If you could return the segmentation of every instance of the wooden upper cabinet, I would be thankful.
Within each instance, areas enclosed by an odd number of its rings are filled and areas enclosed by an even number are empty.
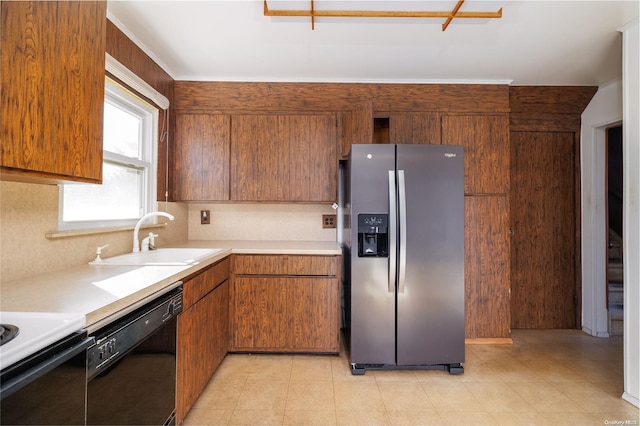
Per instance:
[[[374,136],[373,117],[373,108],[371,102],[361,102],[354,105],[354,108],[341,114],[342,117],[341,124],[340,146],[341,150],[340,157],[344,158],[348,157],[352,144],[360,144],[373,143]]]
[[[506,194],[509,190],[509,119],[507,114],[502,115],[451,115],[442,117],[442,144],[464,146],[465,194]]]
[[[396,144],[433,144],[437,145],[441,143],[439,113],[392,113],[389,117],[389,143]]]
[[[288,201],[337,201],[338,163],[336,137],[336,119],[334,115],[297,115],[288,117],[289,163],[289,194]]]
[[[192,114],[178,114],[176,118],[176,125],[174,155],[174,183],[173,200],[178,201],[220,201],[229,200],[229,164],[230,142],[230,116],[226,115]]]
[[[231,136],[233,141],[231,153],[231,199],[239,201],[285,201],[288,197],[288,172],[289,144],[284,131],[285,123],[285,117],[276,115],[233,115],[231,129]]]
[[[102,148],[106,31],[106,1],[17,2],[0,2],[2,47],[0,55],[1,105],[0,109],[1,169],[9,179],[58,181],[79,181],[99,183],[102,177]]]
[[[318,202],[336,201],[337,193],[337,162],[336,119],[335,115],[233,115],[231,123],[231,154],[230,185],[231,201],[261,201]]]

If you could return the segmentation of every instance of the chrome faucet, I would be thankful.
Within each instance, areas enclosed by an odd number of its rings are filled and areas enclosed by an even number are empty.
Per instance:
[[[166,217],[172,221],[174,220],[174,216],[168,213],[164,212],[151,212],[146,214],[142,217],[139,220],[136,224],[134,229],[133,240],[133,252],[140,252],[139,230],[141,226],[144,221],[151,217],[158,216],[162,216]]]

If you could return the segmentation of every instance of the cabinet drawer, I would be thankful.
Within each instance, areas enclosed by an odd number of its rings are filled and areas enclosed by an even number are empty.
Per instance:
[[[287,255],[234,255],[233,272],[238,275],[292,275],[315,276],[336,276],[338,269],[338,256],[332,256]]]
[[[221,283],[228,279],[230,262],[228,257],[211,266],[186,282],[183,287],[183,309],[186,309],[203,297]]]

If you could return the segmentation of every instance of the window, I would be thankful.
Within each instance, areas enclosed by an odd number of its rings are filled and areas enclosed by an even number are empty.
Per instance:
[[[60,199],[59,230],[65,230],[123,226],[135,224],[139,218],[153,209],[156,190],[158,110],[110,79],[106,79],[104,111],[103,168],[103,179],[101,185],[78,183],[66,183],[60,186]]]

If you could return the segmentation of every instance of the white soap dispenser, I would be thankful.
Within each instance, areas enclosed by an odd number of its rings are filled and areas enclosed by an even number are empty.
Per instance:
[[[93,261],[92,263],[100,263],[104,260],[101,258],[102,250],[108,247],[109,245],[110,244],[105,244],[107,245],[97,247],[96,250],[96,257]]]

